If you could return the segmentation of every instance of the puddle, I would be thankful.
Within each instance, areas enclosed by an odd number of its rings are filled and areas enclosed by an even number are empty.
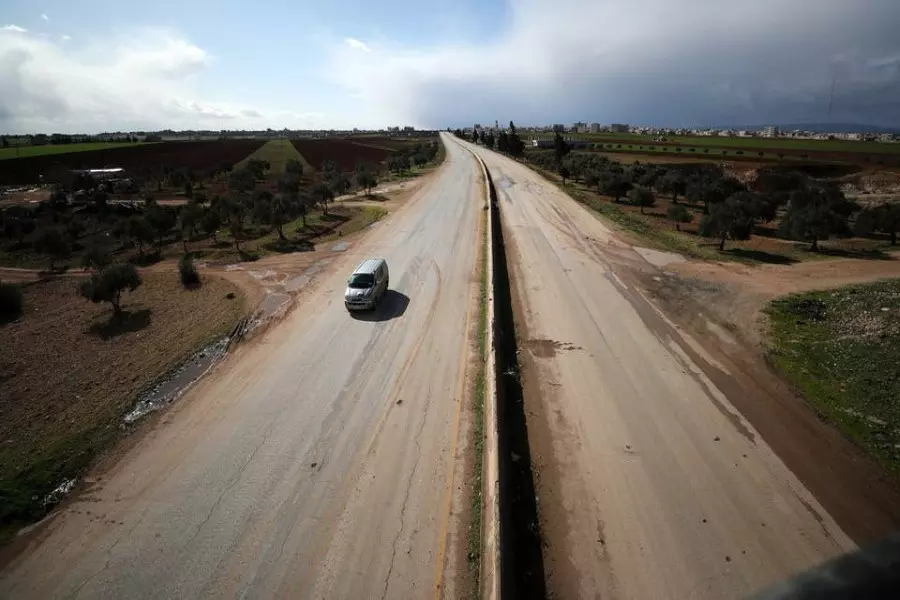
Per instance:
[[[264,319],[272,315],[280,308],[290,300],[291,296],[285,293],[272,293],[267,296],[259,306],[258,310],[257,319]]]
[[[670,264],[678,264],[686,262],[685,257],[679,254],[635,246],[634,250],[643,257],[646,261],[659,268],[662,268]]]
[[[332,246],[330,250],[334,252],[343,252],[347,250],[350,244],[349,242],[341,242]]]
[[[249,270],[248,273],[251,277],[260,281],[276,278],[279,274],[272,270],[260,271]]]
[[[136,404],[133,410],[126,415],[123,421],[127,424],[131,424],[151,412],[161,409],[174,401],[196,381],[216,362],[223,356],[228,346],[229,338],[225,337],[199,351],[168,375],[165,380],[159,383],[151,390],[143,395]]]
[[[282,284],[284,290],[291,293],[296,292],[303,288],[311,281],[313,276],[319,273],[332,259],[326,258],[316,261],[311,265],[301,274],[285,280]]]
[[[290,292],[295,292],[301,289],[311,281],[311,276],[307,275],[299,275],[301,276],[296,276],[286,281],[283,285],[285,291]]]
[[[52,506],[60,502],[74,487],[76,483],[76,479],[65,479],[61,484],[43,498],[42,505],[45,508]]]
[[[508,189],[512,187],[514,184],[514,182],[505,177],[495,182],[498,185],[504,189]]]
[[[225,271],[229,271],[244,270],[244,266],[239,264],[231,264],[225,266]]]

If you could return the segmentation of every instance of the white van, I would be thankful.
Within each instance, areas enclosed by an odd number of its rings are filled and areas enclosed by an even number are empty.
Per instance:
[[[384,296],[388,288],[389,276],[386,259],[374,258],[365,260],[358,265],[348,279],[347,287],[345,291],[345,305],[348,311],[361,310],[371,310],[375,308]]]

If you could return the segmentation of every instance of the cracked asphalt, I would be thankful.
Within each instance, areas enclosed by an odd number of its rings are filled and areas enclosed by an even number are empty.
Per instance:
[[[0,578],[0,597],[17,598],[187,598],[208,597],[391,598],[456,597],[457,574],[464,572],[464,523],[452,498],[460,483],[460,426],[470,339],[466,336],[478,280],[474,277],[478,221],[484,201],[474,158],[455,143],[448,143],[446,164],[403,208],[378,224],[314,280],[282,324],[241,348],[183,397],[109,467],[92,475],[87,489],[28,536],[26,548],[6,566]],[[343,306],[344,281],[356,262],[371,255],[388,259],[391,291],[374,315],[349,316]]]

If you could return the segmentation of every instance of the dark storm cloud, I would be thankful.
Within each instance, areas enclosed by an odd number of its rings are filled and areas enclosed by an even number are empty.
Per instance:
[[[750,124],[795,121],[820,121],[831,120],[900,126],[900,0],[756,0],[752,2],[645,0],[641,2],[520,0],[511,3],[511,20],[482,46],[460,45],[422,51],[368,43],[371,52],[340,51],[333,65],[340,81],[393,117],[438,126],[493,119],[544,122],[583,119],[651,124]]]

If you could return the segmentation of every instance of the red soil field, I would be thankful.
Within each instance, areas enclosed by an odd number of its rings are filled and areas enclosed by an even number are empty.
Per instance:
[[[354,170],[358,162],[380,163],[386,160],[392,154],[392,150],[335,139],[296,139],[291,141],[295,148],[314,169],[321,170],[323,162],[330,160],[334,161],[342,171]]]
[[[139,175],[160,170],[165,167],[190,169],[201,173],[224,163],[231,165],[235,164],[260,147],[266,140],[246,139],[224,140],[166,142],[128,147],[2,160],[0,164],[0,185],[10,185],[39,183],[41,174],[46,179],[61,170],[122,167],[128,175]]]

